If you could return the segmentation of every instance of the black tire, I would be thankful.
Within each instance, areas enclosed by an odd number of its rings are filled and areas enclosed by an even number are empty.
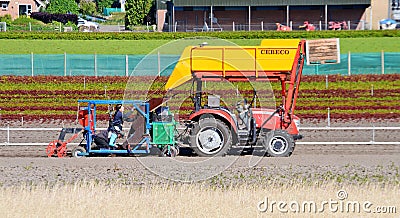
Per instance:
[[[294,150],[295,144],[293,137],[283,130],[274,130],[276,131],[271,131],[266,134],[263,139],[263,145],[266,150],[267,154],[267,156],[274,157],[288,157],[292,154]]]
[[[163,150],[162,148],[161,156],[164,157],[176,157],[178,155],[178,151],[174,146],[170,146],[170,148],[168,151],[168,146],[164,146]]]
[[[77,147],[73,149],[71,153],[73,155],[71,156],[77,158],[86,157],[84,156],[78,155],[81,153],[86,153],[86,150],[82,147]]]
[[[190,145],[196,154],[202,157],[224,156],[228,153],[231,147],[232,142],[232,138],[231,131],[225,123],[218,119],[209,117],[201,119],[195,123],[190,135]]]

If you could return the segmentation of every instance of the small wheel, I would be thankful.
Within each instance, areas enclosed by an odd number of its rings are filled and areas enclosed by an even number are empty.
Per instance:
[[[198,155],[202,157],[223,156],[227,154],[231,147],[232,141],[232,137],[231,132],[227,125],[218,119],[210,118],[203,118],[198,122],[194,124],[194,128],[191,130],[190,143],[193,149]]]
[[[161,155],[164,157],[176,157],[178,153],[177,149],[173,146],[164,146],[164,148],[162,150]]]
[[[57,149],[57,156],[60,158],[62,158],[66,156],[67,155],[67,151],[66,142],[62,143]]]
[[[267,155],[273,157],[288,157],[293,153],[295,145],[293,137],[289,135],[286,131],[280,130],[274,130],[276,131],[271,131],[264,137],[263,141],[263,145],[267,151]]]
[[[52,157],[55,154],[56,150],[56,146],[58,142],[58,140],[53,140],[55,141],[50,142],[47,147],[46,149],[46,153],[48,157]]]
[[[77,147],[73,149],[72,152],[72,156],[76,158],[80,158],[85,156],[81,154],[87,153],[86,152],[86,150],[82,147]]]

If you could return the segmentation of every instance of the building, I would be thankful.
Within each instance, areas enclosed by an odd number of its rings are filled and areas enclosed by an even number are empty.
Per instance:
[[[389,13],[390,15],[389,17],[397,21],[398,22],[400,22],[400,0],[391,0],[389,7],[390,7]]]
[[[41,7],[45,7],[45,3],[40,0],[0,0],[1,8],[0,12],[0,16],[11,15],[11,18],[14,19],[18,18],[21,15],[29,15],[30,13],[39,11]]]
[[[306,20],[315,25],[318,29],[325,30],[330,28],[330,22],[342,22],[342,28],[346,26],[350,29],[379,29],[379,20],[389,18],[393,7],[400,7],[391,2],[399,2],[399,0],[330,0],[263,0],[165,0],[167,1],[156,0],[158,31],[218,31],[255,30],[275,30],[278,22],[291,27],[297,30]]]

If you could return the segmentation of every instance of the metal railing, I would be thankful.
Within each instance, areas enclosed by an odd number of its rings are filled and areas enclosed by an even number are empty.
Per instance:
[[[211,24],[201,24],[195,25],[191,24],[187,24],[183,22],[176,22],[174,26],[174,32],[208,32],[231,31],[276,31],[277,27],[276,23],[270,23],[262,21],[258,22],[254,22],[250,24],[245,22],[232,21],[231,23],[217,24],[209,25]],[[351,21],[343,21],[341,30],[363,30],[370,29],[370,23],[368,23],[363,20]],[[309,22],[314,25],[316,31],[327,30],[333,30],[334,26],[338,30],[337,26],[330,25],[328,22],[326,25],[324,21],[320,21]],[[287,24],[283,23],[281,24],[288,26],[293,30],[306,30],[299,27],[304,25],[304,23],[291,21]]]
[[[371,136],[370,141],[328,141],[324,142],[320,141],[309,142],[305,141],[297,141],[296,144],[301,145],[400,145],[400,141],[375,141],[375,132],[379,130],[390,131],[396,131],[400,130],[400,127],[377,127],[373,126],[369,127],[328,127],[301,127],[300,130],[304,132],[305,131],[371,131]],[[41,146],[48,145],[49,142],[10,142],[10,133],[14,131],[36,131],[59,132],[63,128],[13,128],[9,126],[0,128],[0,132],[6,132],[6,142],[0,142],[0,146],[14,146],[18,145],[23,146]],[[99,130],[103,130],[106,128],[96,128]],[[70,143],[72,146],[78,143]],[[124,128],[125,132],[129,128]]]

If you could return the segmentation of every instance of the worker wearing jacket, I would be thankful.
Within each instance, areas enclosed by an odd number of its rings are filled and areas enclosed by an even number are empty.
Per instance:
[[[123,115],[124,107],[120,104],[119,103],[116,107],[114,117],[113,116],[112,126],[118,126],[120,130],[122,130],[123,120]]]
[[[123,114],[124,108],[121,104],[118,104],[115,109],[115,111],[114,116],[109,128],[109,145],[110,147],[114,147],[116,146],[115,143],[118,136],[118,135],[122,133],[123,118]]]
[[[94,141],[97,146],[97,148],[108,148],[109,144],[108,131],[106,130],[102,130],[104,131],[101,131],[93,137]]]

